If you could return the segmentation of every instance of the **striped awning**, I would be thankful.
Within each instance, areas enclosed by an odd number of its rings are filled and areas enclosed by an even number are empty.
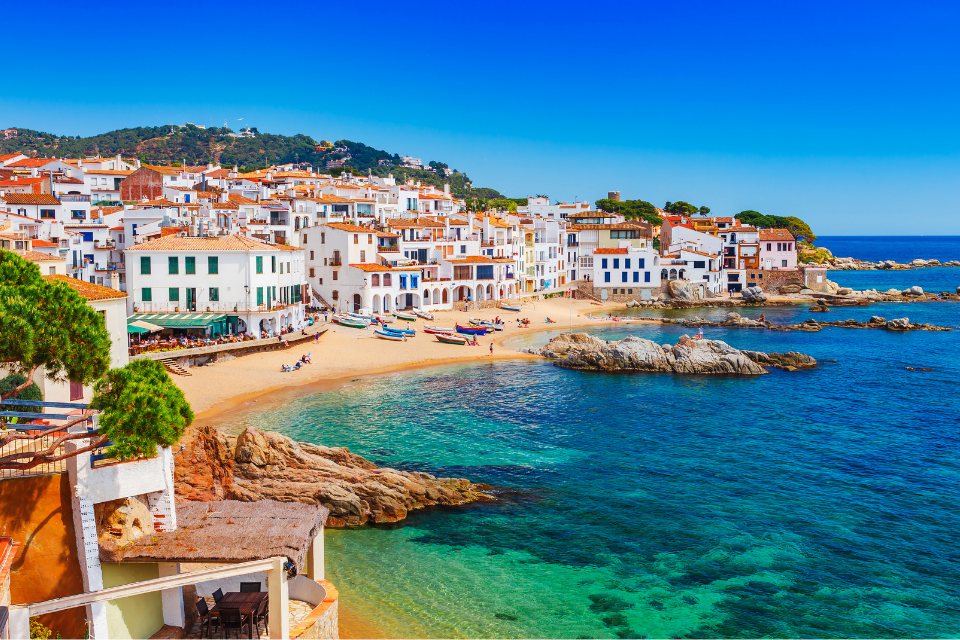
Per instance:
[[[139,322],[146,322],[164,328],[202,328],[224,322],[227,317],[225,313],[143,313],[128,317],[128,324]]]

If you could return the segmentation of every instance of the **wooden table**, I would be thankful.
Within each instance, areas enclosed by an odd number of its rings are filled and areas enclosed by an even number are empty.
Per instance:
[[[254,615],[258,609],[261,602],[268,597],[268,592],[228,592],[224,594],[224,597],[212,608],[211,613],[218,612],[221,608],[238,609],[242,616],[249,616],[249,622],[248,637],[253,639],[253,629],[255,622]]]

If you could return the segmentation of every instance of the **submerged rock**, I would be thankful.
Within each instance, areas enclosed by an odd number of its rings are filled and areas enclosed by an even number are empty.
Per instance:
[[[331,510],[327,526],[334,527],[359,526],[368,523],[388,523],[403,520],[410,511],[434,505],[459,505],[493,498],[481,490],[487,487],[457,478],[438,478],[426,473],[402,471],[380,467],[345,448],[334,448],[308,443],[298,443],[281,434],[248,428],[234,439],[211,427],[201,427],[182,439],[185,449],[175,468],[175,487],[177,498],[187,500],[216,500],[229,499],[246,501],[271,500],[320,504]]]
[[[683,335],[676,345],[660,345],[652,341],[631,336],[618,341],[608,342],[587,334],[563,334],[554,338],[541,349],[527,351],[558,360],[554,363],[561,367],[586,370],[609,371],[638,371],[701,374],[725,374],[760,375],[768,372],[755,358],[760,359],[769,366],[816,366],[816,360],[802,354],[768,354],[740,351],[722,341],[702,339],[696,340]],[[792,364],[780,365],[781,359]]]

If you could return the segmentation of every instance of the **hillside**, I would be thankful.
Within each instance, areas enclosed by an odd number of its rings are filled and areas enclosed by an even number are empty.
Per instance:
[[[467,175],[458,171],[444,178],[441,170],[448,165],[435,161],[429,162],[438,172],[401,167],[399,155],[348,140],[334,142],[318,141],[304,134],[291,136],[263,133],[254,128],[252,137],[236,137],[228,128],[164,125],[164,126],[127,128],[87,137],[63,136],[27,129],[17,129],[17,137],[0,140],[0,154],[19,152],[32,157],[65,157],[78,158],[91,155],[111,156],[119,154],[149,164],[176,164],[199,165],[212,163],[230,167],[235,165],[246,171],[277,164],[308,163],[318,172],[325,172],[325,163],[330,160],[343,160],[346,166],[359,173],[385,176],[390,172],[400,181],[412,179],[440,187],[448,181],[453,194],[460,198],[485,197],[494,189],[474,189]]]

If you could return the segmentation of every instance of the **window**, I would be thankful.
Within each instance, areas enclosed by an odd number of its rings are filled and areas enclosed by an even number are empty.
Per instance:
[[[400,275],[399,278],[399,287],[402,291],[407,289],[407,276],[405,275]]]
[[[40,219],[55,219],[55,210],[51,209],[40,209]]]
[[[392,278],[391,274],[387,273],[386,272],[383,276],[383,286],[388,287],[392,286]]]
[[[372,234],[368,234],[368,244],[373,244],[373,236]]]
[[[413,289],[417,289],[418,287],[418,278],[416,275],[412,275],[411,278],[411,288]]]
[[[772,243],[767,243],[766,249],[767,251],[771,251],[772,249]]]
[[[365,258],[365,252],[366,251],[362,250],[360,252],[360,262],[363,263],[366,261]]]
[[[76,219],[81,220],[86,219],[85,211],[81,210],[72,210],[71,215],[72,219]]]
[[[280,262],[280,268],[279,273],[282,275],[284,272],[284,267],[283,262]]]
[[[461,245],[460,248],[460,253],[462,254],[466,254],[466,245]]]
[[[788,265],[788,261],[786,260],[782,260],[782,265],[783,267],[787,267]]]
[[[151,274],[151,258],[145,256],[140,258],[140,269],[142,275]]]
[[[208,274],[218,274],[218,257],[214,256],[208,256]]]
[[[215,287],[211,287],[209,290],[209,299],[211,302],[215,302],[219,301],[219,288]]]
[[[141,297],[144,302],[152,301],[152,288],[143,288]]]
[[[611,280],[610,273],[609,271],[604,273],[604,282],[610,282]]]
[[[310,259],[311,261],[314,260],[314,252],[312,251],[310,251]]]
[[[622,282],[628,282],[628,275],[629,275],[627,271],[624,271],[621,273],[622,277]]]
[[[339,292],[336,290],[335,289],[332,293],[332,299],[334,300],[338,300],[339,298]]]
[[[638,259],[638,266],[641,270],[642,269],[645,267],[645,260],[644,258],[639,258],[641,259]]]
[[[185,274],[196,274],[195,261],[195,257],[191,256],[187,256],[185,259]]]
[[[371,286],[376,287],[380,286],[380,275],[378,274],[373,274],[371,277]]]
[[[648,271],[646,271],[644,275],[644,282],[650,282],[651,280],[651,273]]]
[[[338,270],[337,272],[336,270],[332,272],[332,280],[336,281],[337,279],[338,281]]]
[[[179,257],[173,256],[168,258],[168,274],[179,274]]]
[[[262,274],[263,272],[263,257],[261,256],[256,256],[256,273],[258,274]]]
[[[308,244],[307,243],[308,236],[305,234],[303,234],[302,239],[302,244],[304,245]]]
[[[705,268],[705,261],[694,261],[693,264],[694,268],[698,268],[701,269]]]
[[[168,296],[169,301],[179,301],[179,288],[169,288],[169,298]]]
[[[607,269],[608,267],[608,259],[604,258],[601,261],[601,268],[603,269]]]
[[[633,272],[633,282],[639,282],[639,273],[640,272],[637,271]]]
[[[631,261],[629,258],[624,260],[624,268],[629,270],[631,267]]]
[[[359,234],[354,234],[353,240],[354,238],[354,245],[359,244]]]
[[[619,269],[620,265],[620,261],[617,257],[617,259],[613,259],[613,268],[615,269]]]
[[[321,233],[321,244],[325,244],[325,233]]]
[[[257,290],[257,305],[261,307],[264,303],[264,291],[263,287],[258,287]]]
[[[276,256],[271,256],[271,270],[272,274],[277,272],[277,263]]]

